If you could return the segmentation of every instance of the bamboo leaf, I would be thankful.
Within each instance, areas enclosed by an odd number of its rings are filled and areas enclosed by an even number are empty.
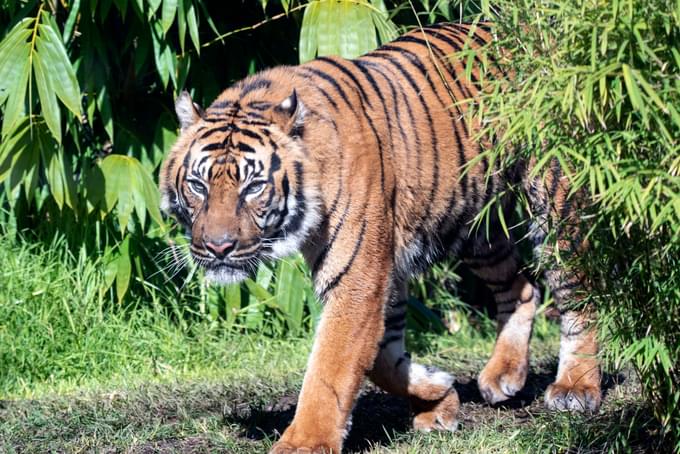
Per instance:
[[[161,22],[163,34],[166,34],[169,29],[174,21],[177,10],[178,3],[177,0],[163,0],[162,3]],[[192,0],[185,0],[189,2]]]
[[[161,5],[163,1],[164,0],[146,0],[149,6],[147,9],[147,13],[149,18],[150,18],[155,15]]]
[[[289,327],[293,333],[297,333],[301,329],[304,306],[304,277],[294,265],[287,260],[283,260],[278,263],[276,277],[276,283],[275,296],[279,307],[287,321]]]
[[[315,58],[318,48],[318,37],[319,18],[318,20],[320,4],[317,2],[310,2],[306,7],[304,13],[300,32],[299,51],[299,61],[302,63],[309,61]]]
[[[49,68],[52,84],[58,97],[71,112],[78,117],[82,116],[80,89],[73,66],[71,64],[61,39],[53,28],[49,24],[49,19],[44,16],[48,14],[43,12],[43,22],[38,26],[40,35],[37,40],[36,47],[37,53],[40,55],[45,68]]]
[[[62,36],[63,42],[68,42],[70,39],[74,29],[76,21],[80,11],[80,6],[81,0],[74,0],[69,6],[69,12],[63,31]]]
[[[2,137],[6,138],[9,132],[14,129],[20,119],[24,114],[25,95],[29,77],[30,67],[30,62],[28,55],[30,48],[30,43],[24,43],[24,45],[18,48],[16,55],[22,54],[26,56],[25,60],[17,63],[16,72],[12,73],[14,85],[8,88],[9,94],[5,105],[3,122],[2,127]]]
[[[29,25],[32,20],[26,19],[15,26],[0,44],[0,103],[1,105],[16,88],[21,75],[21,70],[25,61],[28,60],[30,52],[30,46],[26,41],[31,34],[30,30],[23,28]]]
[[[116,275],[115,279],[116,285],[116,293],[119,305],[122,302],[129,288],[132,270],[130,256],[130,242],[129,237],[127,235],[119,247],[119,255],[116,261]]]
[[[190,37],[195,48],[200,55],[200,40],[199,35],[198,18],[194,6],[193,2],[190,0],[184,0],[187,5],[186,16]]]
[[[630,66],[626,64],[622,64],[622,68],[624,80],[629,97],[633,106],[637,110],[642,114],[643,118],[646,118],[646,111],[645,106],[642,100],[642,97],[631,70]]]
[[[42,109],[42,113],[48,127],[54,138],[60,143],[62,138],[61,133],[61,120],[59,107],[55,93],[49,78],[47,74],[47,70],[42,62],[41,54],[33,54],[33,68],[40,101]]]

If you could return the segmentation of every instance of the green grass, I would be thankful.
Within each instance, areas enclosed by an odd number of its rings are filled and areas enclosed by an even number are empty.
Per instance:
[[[291,420],[312,337],[276,339],[254,334],[239,334],[184,306],[183,302],[139,301],[133,307],[121,308],[98,290],[102,277],[100,269],[85,258],[69,256],[59,242],[42,250],[0,237],[0,400],[0,452],[215,452],[256,453],[265,451]],[[461,401],[461,430],[455,434],[421,434],[410,431],[406,403],[366,385],[355,410],[353,427],[347,442],[348,452],[395,453],[570,451],[591,452],[645,449],[651,429],[636,380],[630,374],[614,379],[622,384],[609,384],[602,413],[594,416],[553,415],[542,410],[541,394],[556,369],[557,327],[543,317],[538,317],[533,344],[532,372],[526,390],[506,406],[493,408],[481,402],[474,379],[493,346],[493,332],[475,330],[466,322],[456,334],[440,336],[409,332],[409,342],[416,358],[424,363],[437,365],[456,374]]]

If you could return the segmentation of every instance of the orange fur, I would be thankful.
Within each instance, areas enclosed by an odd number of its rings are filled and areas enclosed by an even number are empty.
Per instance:
[[[479,85],[466,79],[462,62],[446,57],[468,46],[475,49],[492,38],[482,27],[469,37],[469,25],[440,25],[413,32],[359,59],[321,58],[300,66],[273,68],[239,82],[221,94],[204,113],[184,93],[176,104],[183,132],[163,166],[160,181],[163,204],[191,233],[191,250],[196,261],[206,268],[208,277],[224,284],[245,278],[261,260],[275,259],[300,249],[312,270],[316,291],[325,304],[294,419],[271,452],[340,452],[348,419],[361,383],[366,375],[386,390],[409,397],[415,414],[414,425],[421,430],[455,430],[459,403],[450,374],[412,362],[404,347],[406,280],[445,254],[459,255],[494,292],[499,309],[499,337],[491,359],[480,377],[480,389],[492,403],[508,398],[524,386],[529,360],[528,342],[539,293],[522,273],[514,242],[503,235],[495,217],[489,237],[470,230],[470,221],[490,199],[509,185],[520,185],[527,168],[507,172],[493,171],[484,159],[463,174],[463,167],[480,153],[482,147],[473,139],[478,125],[463,120],[468,104],[461,102],[479,95]],[[573,405],[555,405],[584,383],[599,396],[599,375],[579,373],[579,380],[569,371],[581,368],[580,353],[597,351],[594,338],[585,328],[567,339],[569,346],[555,384],[548,394],[549,406],[572,409]],[[563,185],[545,181],[524,181],[529,196],[546,216],[561,212],[567,200]],[[503,208],[512,211],[514,200],[504,197]],[[554,274],[554,283],[558,287],[567,274]],[[479,76],[479,67],[472,71],[473,79]]]

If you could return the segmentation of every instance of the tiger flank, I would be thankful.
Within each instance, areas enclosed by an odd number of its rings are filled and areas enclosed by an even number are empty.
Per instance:
[[[453,102],[477,97],[476,69],[468,82],[462,64],[446,58],[466,46],[478,48],[491,39],[487,27],[445,24],[414,31],[354,61],[327,56],[296,67],[276,67],[243,80],[222,93],[204,112],[185,91],[177,100],[176,107],[182,134],[163,164],[160,180],[163,208],[189,231],[192,256],[211,281],[227,284],[238,282],[255,270],[260,261],[275,260],[301,250],[312,272],[316,291],[324,306],[293,421],[270,453],[315,452],[340,453],[355,398],[366,376],[386,391],[407,397],[412,405],[415,429],[454,431],[459,405],[451,374],[414,362],[404,348],[407,280],[447,254],[459,257],[487,284],[495,296],[498,312],[498,336],[492,356],[478,378],[480,392],[490,404],[506,400],[523,388],[528,372],[530,335],[540,293],[525,274],[513,239],[506,236],[498,219],[491,216],[489,229],[473,229],[471,221],[484,205],[503,191],[502,208],[509,216],[516,202],[506,188],[511,185],[525,191],[538,218],[562,222],[557,246],[574,252],[573,239],[579,237],[575,211],[578,207],[557,165],[546,178],[527,179],[530,162],[502,172],[491,169],[486,161],[463,168],[483,150],[475,139],[475,125],[463,121],[466,103]],[[588,281],[582,275],[553,267],[546,274],[558,307],[562,309],[560,359],[556,380],[546,391],[545,402],[549,408],[596,411],[600,403],[600,372],[595,357],[597,347],[590,313],[564,310]],[[536,224],[532,233],[538,243],[546,234],[544,225]]]

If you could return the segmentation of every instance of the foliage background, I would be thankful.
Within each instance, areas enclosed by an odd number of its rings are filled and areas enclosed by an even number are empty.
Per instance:
[[[198,0],[123,0],[23,1],[0,0],[0,184],[0,227],[3,237],[46,250],[66,246],[79,269],[95,269],[102,275],[83,284],[100,301],[101,309],[127,318],[151,307],[175,324],[198,318],[230,331],[246,331],[273,336],[303,333],[312,328],[319,312],[304,266],[298,257],[261,267],[256,276],[241,286],[213,289],[192,275],[197,271],[185,265],[185,238],[159,214],[155,172],[177,134],[172,99],[186,87],[195,99],[207,106],[223,88],[249,74],[273,65],[294,64],[326,53],[354,57],[421,23],[491,18],[498,22],[499,43],[514,59],[502,62],[517,75],[512,84],[496,84],[478,110],[491,129],[508,132],[490,157],[505,162],[521,157],[535,157],[541,165],[556,159],[564,164],[575,187],[586,187],[592,196],[591,250],[585,263],[599,279],[593,297],[600,311],[606,358],[612,363],[631,362],[637,369],[666,436],[680,440],[670,429],[680,426],[679,350],[680,286],[678,279],[680,199],[678,138],[679,132],[680,54],[678,50],[680,2],[667,0],[631,0],[627,2],[510,0],[483,2],[448,0],[390,1],[377,0],[307,1],[288,0],[221,2]],[[440,316],[445,314],[449,327],[466,323],[457,294],[479,302],[489,296],[473,283],[457,287],[457,273],[469,278],[455,263],[445,263],[413,284],[409,324],[412,328],[444,330]],[[16,376],[30,373],[30,364],[18,349],[9,349],[2,362],[16,366]],[[454,58],[470,59],[464,52]]]

